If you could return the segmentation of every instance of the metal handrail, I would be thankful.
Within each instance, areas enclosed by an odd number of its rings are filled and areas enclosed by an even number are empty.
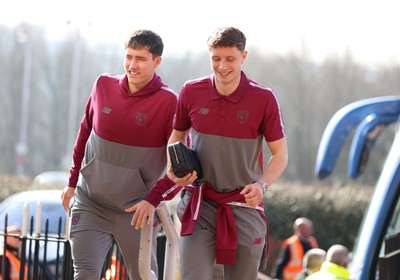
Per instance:
[[[156,212],[159,218],[166,235],[167,239],[164,268],[164,280],[175,280],[176,263],[176,259],[178,248],[179,237],[165,203],[161,202],[159,206],[156,208]],[[158,280],[155,272],[151,270],[151,258],[153,234],[153,222],[145,225],[141,232],[139,252],[139,273],[142,280]]]

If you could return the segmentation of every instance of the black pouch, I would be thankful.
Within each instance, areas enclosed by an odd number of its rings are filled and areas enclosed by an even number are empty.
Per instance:
[[[199,182],[202,177],[202,172],[200,163],[194,151],[189,148],[181,142],[176,142],[168,145],[168,150],[170,158],[172,168],[176,176],[181,178],[193,171],[197,171],[197,177],[196,182]]]

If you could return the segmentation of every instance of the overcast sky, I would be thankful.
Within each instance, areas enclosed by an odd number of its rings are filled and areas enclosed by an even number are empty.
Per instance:
[[[323,0],[203,0],[196,1],[186,0],[152,0],[148,1],[124,0],[99,1],[81,0],[9,0],[0,7],[0,24],[15,25],[23,21],[45,26],[48,38],[61,38],[71,26],[66,24],[67,20],[80,28],[82,35],[92,42],[105,41],[122,45],[126,37],[134,30],[140,28],[151,28],[162,36],[165,46],[165,54],[178,54],[188,51],[205,50],[207,37],[216,27],[231,25],[238,27],[246,34],[248,44],[269,52],[278,53],[299,52],[305,45],[311,57],[317,60],[330,56],[341,55],[348,51],[360,62],[370,65],[392,63],[400,64],[400,0],[337,0],[333,1]]]

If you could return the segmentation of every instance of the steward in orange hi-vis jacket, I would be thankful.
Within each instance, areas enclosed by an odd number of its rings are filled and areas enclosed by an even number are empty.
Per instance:
[[[318,244],[316,240],[312,235],[313,229],[313,225],[312,221],[306,218],[303,217],[296,219],[293,225],[294,234],[283,242],[281,250],[280,255],[275,271],[274,277],[277,279],[290,280],[294,280],[298,274],[302,271],[302,260],[305,253],[312,248],[317,248]]]

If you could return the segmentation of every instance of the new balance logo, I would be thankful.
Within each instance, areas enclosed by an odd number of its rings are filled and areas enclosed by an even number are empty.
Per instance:
[[[257,238],[255,238],[253,242],[254,245],[259,244],[261,244],[263,242],[263,238],[259,237]]]
[[[198,113],[201,114],[207,115],[209,112],[209,108],[206,108],[202,107],[199,111]]]
[[[110,114],[111,112],[111,108],[105,107],[102,109],[102,112],[106,114]]]

